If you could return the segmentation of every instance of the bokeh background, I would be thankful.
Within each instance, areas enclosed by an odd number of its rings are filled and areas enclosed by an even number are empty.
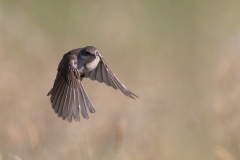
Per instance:
[[[65,160],[69,159],[88,160],[211,160],[240,160],[240,22],[240,0],[221,1],[215,0],[210,1],[204,0],[153,0],[145,1],[141,0],[101,1],[93,0],[89,1],[37,0],[0,0],[0,160],[10,159],[19,160],[29,159],[40,160]],[[105,58],[111,68],[126,86],[141,98],[134,101],[126,97],[120,92],[88,79],[84,79],[83,84],[96,110],[94,114],[89,113],[90,118],[86,120],[82,118],[80,122],[69,123],[58,118],[51,107],[49,99],[46,95],[51,88],[56,75],[58,65],[64,53],[75,48],[82,47],[88,45],[95,45]]]

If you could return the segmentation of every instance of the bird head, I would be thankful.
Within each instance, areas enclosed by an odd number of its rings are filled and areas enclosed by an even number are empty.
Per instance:
[[[93,46],[87,46],[83,48],[82,48],[79,53],[78,56],[80,59],[86,63],[93,61],[98,55],[98,50]]]

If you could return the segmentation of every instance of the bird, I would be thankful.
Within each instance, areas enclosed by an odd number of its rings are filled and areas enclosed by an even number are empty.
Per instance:
[[[89,119],[87,109],[94,114],[95,110],[88,96],[83,87],[81,82],[84,78],[88,78],[92,80],[95,80],[101,83],[105,83],[107,86],[111,86],[115,89],[119,89],[123,94],[130,98],[134,99],[139,98],[138,96],[126,88],[123,84],[112,71],[103,57],[97,49],[93,46],[86,46],[86,47],[74,49],[64,54],[58,66],[57,70],[57,74],[52,88],[46,96],[50,96],[50,100],[52,107],[57,115],[63,119],[69,122],[73,119],[76,121],[80,121],[80,117],[79,113],[80,111],[84,119]]]

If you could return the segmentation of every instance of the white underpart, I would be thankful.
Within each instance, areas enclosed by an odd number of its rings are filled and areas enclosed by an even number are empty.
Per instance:
[[[86,62],[85,60],[80,59],[78,63],[78,67],[77,67],[79,71],[81,74],[92,71],[93,70],[97,67],[100,60],[100,59],[98,56],[91,61],[87,63]]]

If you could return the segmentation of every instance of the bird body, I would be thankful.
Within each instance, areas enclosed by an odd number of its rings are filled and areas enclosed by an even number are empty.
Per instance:
[[[109,86],[111,86],[116,89],[120,89],[121,92],[127,96],[134,99],[139,97],[128,90],[109,68],[106,62],[96,48],[92,46],[87,46],[87,47],[75,49],[70,51],[64,55],[58,67],[58,72],[52,89],[49,91],[48,96],[50,96],[50,100],[53,108],[56,113],[65,120],[66,118],[70,123],[73,117],[76,121],[80,121],[79,112],[80,110],[84,118],[88,119],[88,116],[86,108],[92,113],[96,112],[95,111],[81,83],[83,78],[89,78],[92,80],[96,80],[101,83],[103,82]]]

